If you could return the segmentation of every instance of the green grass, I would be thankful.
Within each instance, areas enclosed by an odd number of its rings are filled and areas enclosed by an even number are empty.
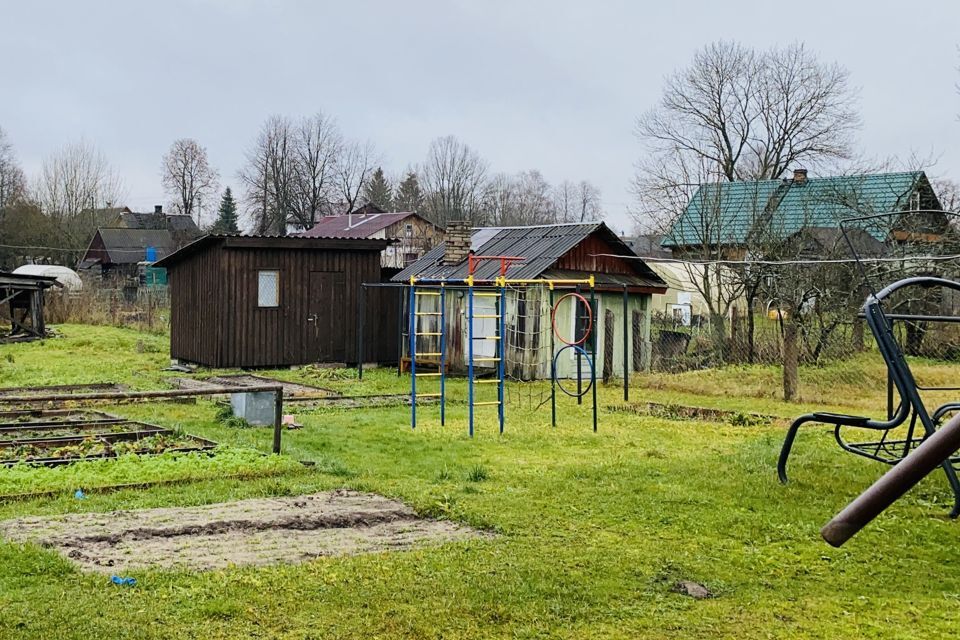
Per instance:
[[[121,461],[76,465],[71,470],[0,470],[0,484],[63,489],[55,496],[0,503],[1,518],[123,508],[201,504],[256,496],[289,495],[344,486],[401,498],[425,514],[471,524],[498,533],[494,538],[409,551],[316,560],[302,565],[200,572],[138,571],[136,588],[117,588],[103,576],[83,573],[49,549],[0,543],[0,638],[331,638],[604,638],[931,638],[952,635],[960,622],[960,575],[955,557],[959,524],[945,519],[949,497],[940,475],[929,478],[840,551],[819,541],[818,527],[885,469],[839,452],[826,428],[811,428],[798,438],[790,486],[778,486],[773,469],[783,430],[773,426],[672,420],[601,411],[599,433],[590,432],[589,405],[561,398],[557,429],[549,427],[549,405],[537,411],[510,404],[505,435],[497,436],[494,409],[479,410],[476,438],[466,437],[466,406],[459,400],[448,406],[447,427],[437,425],[437,408],[420,408],[420,428],[410,430],[408,409],[316,410],[297,415],[306,428],[284,433],[284,460],[313,460],[317,466],[274,469],[276,457],[252,464],[242,449],[270,450],[270,429],[229,427],[211,402],[124,405],[115,411],[218,440],[230,448],[236,466],[261,465],[241,479],[203,471],[202,460]],[[115,329],[67,326],[64,339],[0,348],[0,379],[4,385],[118,381],[143,389],[160,385],[167,360],[164,338]],[[792,416],[811,404],[784,404],[762,390],[769,373],[742,370],[631,389],[632,400],[678,403]],[[130,470],[150,478],[186,476],[190,481],[141,490],[95,491],[78,501],[69,492],[73,485],[128,479]],[[320,384],[354,392],[403,392],[409,380],[387,370],[372,370],[360,382],[350,378]],[[678,579],[704,583],[717,597],[697,602],[671,590]],[[831,406],[856,406],[875,393],[862,389],[855,397],[833,396]],[[600,387],[601,406],[621,402],[619,387]],[[450,395],[463,398],[463,382],[453,381]],[[740,387],[754,389],[760,397],[736,397]],[[300,371],[284,371],[284,378],[309,381]]]

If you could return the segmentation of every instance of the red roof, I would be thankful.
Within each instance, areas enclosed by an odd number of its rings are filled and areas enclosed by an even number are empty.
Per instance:
[[[327,216],[323,218],[310,230],[296,234],[290,234],[302,237],[327,238],[367,238],[393,224],[401,221],[412,216],[417,216],[416,212],[397,212],[395,213],[380,213]]]

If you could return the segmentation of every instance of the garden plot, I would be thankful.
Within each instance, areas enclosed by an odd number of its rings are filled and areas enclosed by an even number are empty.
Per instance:
[[[115,457],[127,454],[150,455],[162,453],[211,450],[217,446],[214,442],[151,424],[114,418],[99,420],[49,420],[50,416],[39,416],[36,422],[13,422],[0,427],[0,465],[11,465],[19,463],[50,465],[66,464],[82,460]]]
[[[109,572],[150,568],[218,569],[234,565],[261,565],[304,562],[318,557],[395,550],[489,536],[483,532],[450,522],[420,518],[408,505],[374,494],[340,490],[293,497],[254,499],[196,507],[156,509],[24,518],[0,522],[0,538],[19,543],[35,543],[58,550],[87,570]]]
[[[105,412],[83,409],[25,409],[0,411],[0,428],[17,427],[27,424],[32,427],[39,426],[80,423],[101,423],[116,422],[124,420],[119,416]]]
[[[62,394],[79,394],[99,392],[120,392],[128,390],[125,385],[109,382],[104,383],[75,384],[59,385],[10,387],[0,388],[0,398],[8,396],[20,396]]]

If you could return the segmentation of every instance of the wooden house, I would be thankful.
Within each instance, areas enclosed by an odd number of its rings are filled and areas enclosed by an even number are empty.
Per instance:
[[[296,235],[304,237],[388,239],[394,241],[382,251],[381,264],[389,277],[419,259],[427,252],[443,240],[443,230],[415,212],[384,212],[369,204],[360,210],[349,214],[323,217],[312,229]]]
[[[507,270],[507,279],[567,280],[595,278],[592,331],[597,343],[587,340],[597,367],[597,377],[622,376],[625,371],[645,370],[650,364],[650,333],[651,295],[665,292],[667,284],[602,222],[519,227],[475,228],[451,222],[446,231],[446,240],[392,279],[396,282],[409,282],[411,277],[457,281],[468,276],[468,252],[488,256],[510,256],[521,258]],[[554,352],[564,345],[552,340],[551,297],[555,300],[575,288],[559,284],[552,293],[546,285],[508,286],[505,298],[506,376],[524,380],[549,378]],[[462,286],[447,286],[444,329],[449,370],[462,372],[467,366],[468,329],[466,319],[468,299]],[[558,328],[569,340],[582,334],[586,310],[569,298],[557,310]],[[474,298],[474,336],[495,334],[491,319],[497,310],[483,307],[495,304],[495,297]],[[569,377],[575,374],[577,362],[572,349],[558,360],[558,376]],[[480,262],[474,277],[487,281],[499,275],[498,261]],[[492,341],[479,341],[474,346],[474,357],[492,357],[496,348]],[[423,297],[419,305],[435,304],[436,298]],[[425,345],[423,350],[436,353],[436,345]],[[425,327],[424,333],[437,333],[436,327]],[[591,292],[583,285],[582,294],[589,299]]]
[[[361,284],[380,281],[380,252],[388,245],[387,240],[252,236],[208,235],[159,261],[155,265],[167,269],[171,303],[171,358],[213,367],[273,367],[315,363],[357,363],[357,335],[359,324],[358,296]],[[387,326],[396,327],[398,296],[369,297],[364,306],[368,318],[385,319]],[[390,360],[389,350],[396,354],[395,332],[387,341],[368,340],[364,345],[365,361]]]

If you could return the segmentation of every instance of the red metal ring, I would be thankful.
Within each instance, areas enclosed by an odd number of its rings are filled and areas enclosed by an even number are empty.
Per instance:
[[[591,305],[583,295],[575,292],[562,295],[556,302],[551,312],[551,322],[554,334],[563,344],[570,346],[575,346],[583,344],[592,331],[593,317],[593,311]],[[556,313],[562,301],[569,297],[581,301],[588,311],[588,322],[585,333],[579,340],[572,342],[567,341],[559,332],[556,321]]]

